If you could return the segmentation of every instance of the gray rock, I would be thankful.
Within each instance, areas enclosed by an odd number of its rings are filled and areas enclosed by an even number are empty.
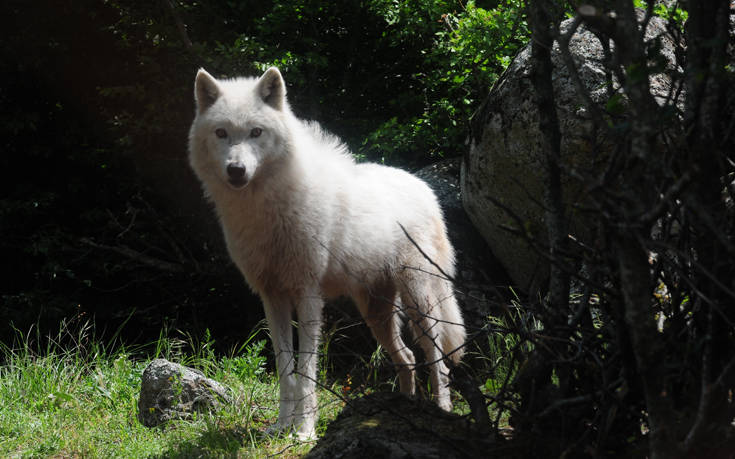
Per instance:
[[[138,403],[138,420],[147,427],[153,427],[173,419],[190,419],[195,412],[203,412],[218,408],[222,402],[229,403],[230,397],[226,388],[219,383],[206,377],[199,371],[160,358],[152,361],[144,371],[142,378],[141,390]]]
[[[464,206],[471,219],[507,271],[516,286],[527,292],[535,292],[548,276],[548,266],[524,239],[507,230],[509,228],[529,234],[542,243],[547,243],[542,205],[544,156],[534,91],[530,77],[530,45],[526,45],[493,88],[472,120],[469,151],[462,163],[461,187]],[[614,139],[606,139],[594,130],[592,121],[555,44],[552,54],[554,69],[552,77],[561,132],[561,163],[564,173],[562,178],[571,234],[584,241],[590,224],[576,211],[585,199],[583,188],[573,177],[578,174],[592,173],[596,159],[605,158]],[[591,32],[580,27],[571,41],[569,47],[582,81],[595,103],[604,107],[608,100],[603,62],[604,54],[600,43]],[[672,82],[666,73],[651,76],[652,91],[660,103],[669,93]],[[665,22],[654,16],[650,21],[646,34],[647,40],[665,33]],[[671,69],[675,64],[674,43],[662,36],[662,53]],[[562,22],[562,30],[568,30],[571,20]],[[510,209],[517,219],[512,217],[504,208]]]
[[[309,459],[372,458],[400,459],[421,458],[449,459],[471,457],[487,457],[488,448],[494,444],[490,439],[477,433],[466,419],[457,415],[445,412],[429,401],[415,401],[399,393],[376,393],[352,401],[328,427],[325,434],[305,457]]]

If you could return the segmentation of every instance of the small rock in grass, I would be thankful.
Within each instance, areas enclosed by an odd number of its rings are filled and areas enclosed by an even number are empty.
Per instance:
[[[154,359],[143,372],[141,388],[138,404],[138,420],[147,427],[153,427],[174,419],[191,419],[194,412],[204,412],[219,408],[220,404],[230,402],[229,390],[216,381],[205,377],[200,371],[161,359]]]

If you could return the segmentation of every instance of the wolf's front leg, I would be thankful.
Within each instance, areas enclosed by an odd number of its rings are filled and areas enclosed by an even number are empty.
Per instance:
[[[296,377],[294,373],[294,353],[291,324],[292,304],[289,300],[277,300],[273,298],[263,298],[265,311],[273,345],[279,382],[279,412],[277,424],[268,429],[268,433],[273,433],[290,430],[293,426],[294,416],[294,410],[298,396],[296,392]]]
[[[318,412],[316,389],[316,384],[318,357],[318,345],[321,331],[323,300],[317,292],[302,299],[297,308],[298,318],[299,348],[296,395],[297,399],[295,411],[294,424],[299,440],[305,440],[316,438],[315,428]]]

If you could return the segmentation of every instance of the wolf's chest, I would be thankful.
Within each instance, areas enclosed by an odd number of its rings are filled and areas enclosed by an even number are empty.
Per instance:
[[[320,245],[314,243],[316,239],[313,226],[295,216],[272,215],[265,213],[258,215],[251,215],[249,219],[243,218],[233,222],[223,218],[222,223],[228,250],[231,257],[253,289],[260,293],[275,289],[280,290],[302,287],[297,284],[304,283],[305,273],[310,278],[318,278]]]

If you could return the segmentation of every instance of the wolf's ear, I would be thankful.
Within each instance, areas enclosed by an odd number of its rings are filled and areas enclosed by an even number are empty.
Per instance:
[[[220,95],[220,88],[215,78],[210,75],[207,71],[200,67],[196,76],[195,83],[195,97],[198,113],[202,113],[207,110],[210,106],[214,104]]]
[[[257,83],[257,92],[265,103],[278,110],[282,110],[285,104],[286,89],[284,81],[278,69],[274,67],[270,67],[261,77]]]

